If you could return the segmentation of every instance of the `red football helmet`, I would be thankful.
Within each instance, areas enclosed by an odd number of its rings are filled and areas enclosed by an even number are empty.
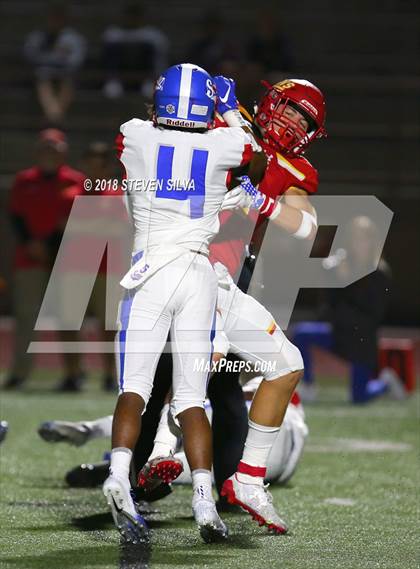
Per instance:
[[[288,79],[273,85],[263,82],[267,89],[258,105],[254,119],[255,124],[260,128],[263,139],[269,144],[284,153],[295,156],[303,153],[312,140],[326,136],[326,131],[324,127],[326,113],[324,96],[318,88],[308,81],[299,79]],[[308,122],[309,126],[307,131],[290,118],[285,115],[285,110],[288,105],[292,107],[302,114]]]

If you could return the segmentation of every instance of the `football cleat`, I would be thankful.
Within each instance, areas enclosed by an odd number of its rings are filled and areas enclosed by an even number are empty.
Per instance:
[[[136,544],[147,542],[149,537],[149,531],[145,520],[137,511],[133,500],[131,496],[129,482],[110,475],[106,480],[103,486],[103,492],[110,508],[115,525],[122,536],[123,542],[127,543]]]
[[[37,431],[40,437],[47,442],[65,442],[75,446],[82,446],[89,440],[91,433],[89,428],[81,422],[49,421],[41,424]]]
[[[175,458],[171,455],[164,457],[157,457],[147,462],[140,471],[138,477],[138,486],[144,489],[145,492],[149,492],[153,490],[162,483],[169,484],[179,477],[183,470],[183,462]]]
[[[198,526],[202,539],[207,543],[219,542],[227,539],[228,535],[228,530],[226,526],[219,516],[214,501],[194,497],[192,507],[193,515]]]
[[[254,520],[258,522],[260,526],[266,526],[275,533],[280,534],[285,534],[288,530],[286,523],[280,518],[275,509],[272,502],[272,496],[268,491],[266,486],[255,484],[248,484],[238,481],[236,474],[234,474],[224,482],[220,495],[226,497],[229,503],[238,505],[251,515]]]
[[[85,463],[87,464],[82,464],[68,471],[65,477],[65,480],[70,487],[83,488],[89,488],[98,486],[103,484],[109,475],[109,468],[110,464],[109,461],[105,461],[93,464]]]

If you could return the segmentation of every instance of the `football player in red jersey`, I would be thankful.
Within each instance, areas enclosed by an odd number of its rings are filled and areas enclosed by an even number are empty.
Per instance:
[[[317,229],[316,213],[307,196],[316,192],[318,183],[317,172],[302,154],[313,139],[325,136],[325,100],[319,89],[305,80],[286,80],[272,86],[268,85],[253,118],[248,116],[255,137],[267,156],[267,167],[257,189],[246,187],[246,182],[241,185],[251,197],[238,189],[226,195],[224,207],[229,208],[249,206],[250,201],[259,214],[252,240],[259,244],[264,233],[264,218],[268,218],[295,237],[301,239],[312,239]],[[303,363],[297,349],[289,343],[272,318],[272,326],[263,331],[268,335],[277,334],[279,347],[277,356],[278,362],[287,362],[274,377],[265,377],[255,394],[249,415],[249,428],[243,455],[236,472],[224,482],[221,494],[250,513],[254,519],[278,533],[286,533],[287,527],[274,508],[271,497],[264,486],[268,456],[283,420],[290,399],[302,375]],[[241,300],[236,307],[237,299],[230,303],[230,311],[224,321],[224,329],[231,344],[235,344],[236,324],[230,325],[233,307],[233,320],[241,318],[249,321],[249,330],[263,330],[262,325],[271,315],[256,301],[237,289],[234,298]],[[225,104],[218,107],[224,122],[229,126],[244,125],[245,110],[240,113],[235,101],[233,81],[220,77],[215,79],[219,98]],[[222,256],[226,259],[227,245],[222,233],[219,237]],[[212,253],[213,261],[217,260],[218,252],[213,246]],[[231,249],[237,248],[237,240],[230,242]],[[224,306],[218,304],[218,309],[223,312]]]
[[[318,182],[318,172],[302,154],[313,140],[325,136],[325,100],[320,90],[308,81],[302,80],[286,80],[271,86],[260,102],[253,122],[256,133],[267,156],[269,163],[262,181],[259,186],[260,191],[273,199],[284,193],[285,197],[280,207],[269,200],[261,207],[261,213],[271,219],[275,219],[277,224],[296,237],[305,238],[313,237],[316,227],[316,220],[310,219],[316,213],[306,196],[317,192]]]
[[[258,105],[253,118],[243,107],[233,108],[216,117],[216,126],[224,126],[249,125],[256,139],[263,149],[267,158],[267,167],[258,187],[265,197],[259,208],[260,216],[254,236],[254,242],[263,224],[264,218],[268,218],[289,233],[298,238],[312,238],[317,228],[316,215],[308,197],[318,190],[318,172],[303,155],[309,144],[316,139],[326,136],[325,125],[326,110],[324,96],[316,86],[305,80],[297,79],[291,80],[287,79],[274,85],[263,83],[267,88]],[[240,256],[246,243],[230,240],[230,248],[226,246],[225,232],[223,228],[212,244],[212,255],[227,266],[233,277],[244,259]],[[225,211],[249,205],[249,200],[239,188],[227,194],[224,204]],[[227,223],[233,213],[226,211],[222,215],[222,224],[229,228]],[[231,81],[221,77],[227,86],[232,85]],[[215,78],[219,82],[218,89],[223,88],[219,79]],[[280,196],[284,196],[281,202],[275,200]]]

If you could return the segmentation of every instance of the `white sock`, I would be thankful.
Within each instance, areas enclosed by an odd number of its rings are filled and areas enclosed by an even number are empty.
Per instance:
[[[249,429],[242,459],[238,466],[237,475],[238,480],[245,483],[256,484],[263,484],[268,460],[269,454],[278,434],[280,427],[270,427],[257,424],[249,419]]]
[[[129,479],[129,473],[130,465],[132,457],[132,452],[130,449],[123,447],[119,447],[112,449],[111,453],[110,470],[110,474],[118,478],[124,478]]]
[[[113,415],[108,415],[110,416],[102,417],[93,421],[84,421],[82,424],[88,428],[90,432],[89,439],[102,438],[110,438],[112,433],[112,427]]]
[[[209,470],[201,469],[197,469],[192,471],[193,499],[203,499],[211,501],[215,501],[212,494],[212,482],[211,473]]]
[[[170,408],[169,404],[165,404],[162,410],[161,416],[154,442],[154,446],[148,460],[152,460],[154,458],[168,456],[172,453],[175,453],[178,442],[178,438],[172,431],[169,424],[169,420]]]

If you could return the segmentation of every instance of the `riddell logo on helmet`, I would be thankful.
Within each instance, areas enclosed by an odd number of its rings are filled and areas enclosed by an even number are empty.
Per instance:
[[[165,123],[169,126],[175,126],[189,128],[194,128],[195,125],[193,121],[182,120],[176,119],[172,119],[168,118]]]
[[[309,101],[305,99],[301,99],[300,104],[305,107],[306,107],[315,114],[316,117],[318,115],[318,111]]]

